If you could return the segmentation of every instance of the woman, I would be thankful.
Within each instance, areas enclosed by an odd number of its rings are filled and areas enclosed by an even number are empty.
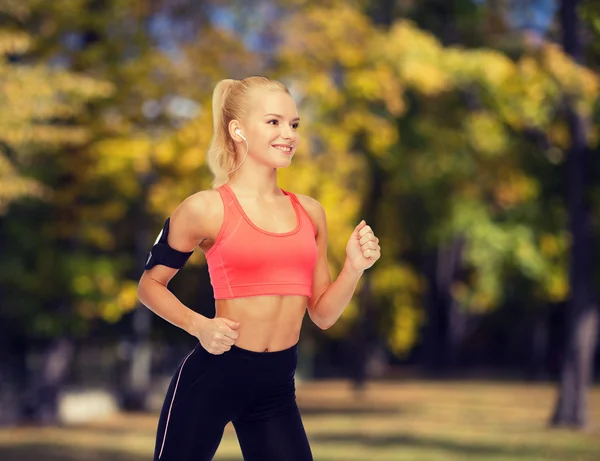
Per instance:
[[[370,227],[363,220],[354,230],[347,245],[345,265],[336,281],[331,283],[327,260],[327,230],[325,213],[319,202],[307,196],[284,191],[277,186],[277,169],[289,166],[299,143],[299,119],[296,106],[287,88],[280,83],[261,77],[250,77],[240,81],[224,80],[218,83],[213,94],[214,135],[208,156],[209,165],[215,177],[213,189],[198,192],[185,199],[167,221],[149,256],[137,290],[140,301],[158,315],[197,338],[200,342],[183,360],[171,381],[159,420],[154,459],[164,461],[210,461],[219,446],[226,423],[233,422],[245,461],[312,461],[312,455],[295,399],[294,377],[300,328],[306,310],[314,323],[324,330],[334,324],[350,301],[362,273],[380,258],[380,246]],[[205,252],[216,305],[216,318],[207,318],[187,308],[167,288],[167,284],[198,246]]]

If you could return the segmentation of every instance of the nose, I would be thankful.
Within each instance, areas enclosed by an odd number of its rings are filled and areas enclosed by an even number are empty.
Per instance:
[[[291,127],[287,126],[283,126],[281,134],[282,138],[287,139],[291,139],[294,137],[294,133]]]

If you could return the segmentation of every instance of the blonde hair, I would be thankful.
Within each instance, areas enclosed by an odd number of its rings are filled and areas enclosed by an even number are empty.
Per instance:
[[[236,166],[236,157],[235,144],[229,133],[228,127],[231,120],[241,120],[248,114],[250,106],[250,91],[257,88],[270,90],[283,91],[290,95],[288,88],[280,82],[260,76],[252,76],[241,80],[226,79],[218,82],[213,92],[212,106],[213,114],[213,137],[207,155],[208,166],[214,176],[212,187],[216,188],[229,180],[230,173]]]

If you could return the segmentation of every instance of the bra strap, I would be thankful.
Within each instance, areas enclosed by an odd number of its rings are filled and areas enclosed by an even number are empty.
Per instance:
[[[314,234],[316,237],[317,231],[316,226],[312,218],[301,203],[300,202],[295,194],[291,192],[287,191],[284,191],[288,194],[289,194],[292,199],[301,210],[309,221],[313,229]]]

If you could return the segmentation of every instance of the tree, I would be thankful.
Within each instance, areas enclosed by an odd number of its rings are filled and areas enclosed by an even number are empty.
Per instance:
[[[0,372],[9,375],[9,381],[18,381],[26,372],[25,358],[28,348],[34,347],[34,339],[47,341],[45,366],[31,377],[32,386],[27,410],[33,418],[50,421],[54,420],[57,390],[65,376],[67,365],[73,353],[73,347],[67,336],[78,328],[77,321],[65,314],[65,307],[68,303],[63,290],[65,284],[56,281],[51,253],[65,251],[65,246],[58,246],[54,251],[39,245],[40,236],[51,231],[44,220],[36,222],[33,218],[41,216],[32,210],[49,209],[49,204],[61,200],[54,185],[65,178],[54,176],[53,162],[58,161],[61,152],[67,152],[87,142],[91,133],[79,120],[87,114],[88,105],[111,94],[113,88],[111,84],[66,70],[53,68],[32,58],[35,41],[30,33],[19,24],[32,13],[27,5],[8,2],[0,7],[0,71],[2,75],[2,101],[0,141],[0,215],[10,214],[10,219],[0,219],[0,237],[3,259],[0,280],[3,289],[1,335],[8,357],[3,357],[2,364],[8,364]],[[7,415],[8,419],[18,420],[24,408],[23,394],[16,391],[18,403],[13,407],[14,414]],[[36,272],[47,277],[32,277]],[[53,340],[63,332],[63,338]]]
[[[588,422],[588,414],[587,394],[593,374],[593,362],[598,330],[598,309],[592,282],[592,254],[591,250],[592,238],[591,215],[589,199],[589,189],[590,148],[588,141],[589,120],[579,111],[571,97],[566,94],[565,109],[571,142],[567,163],[566,179],[568,186],[569,231],[572,237],[569,274],[571,291],[565,314],[567,334],[563,357],[559,395],[551,422],[555,426],[584,427]],[[578,62],[582,62],[583,52],[580,37],[580,25],[577,13],[578,1],[561,1],[560,17],[563,33],[564,50]]]

